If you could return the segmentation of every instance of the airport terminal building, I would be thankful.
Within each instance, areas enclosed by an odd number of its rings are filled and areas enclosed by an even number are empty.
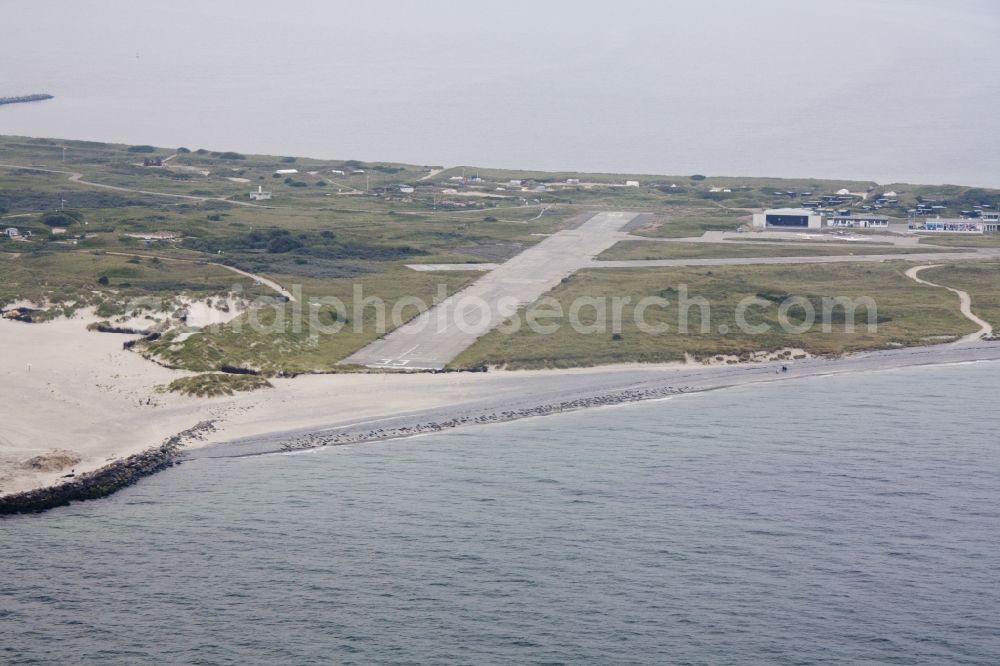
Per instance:
[[[983,221],[977,219],[955,218],[927,218],[922,226],[916,229],[921,232],[946,233],[983,234],[985,230],[985,225]]]
[[[822,216],[814,211],[803,208],[766,209],[763,213],[754,213],[752,225],[755,228],[769,228],[793,230],[800,229],[822,229]]]
[[[852,228],[871,228],[888,229],[889,225],[889,217],[880,215],[837,215],[827,217],[827,227]]]

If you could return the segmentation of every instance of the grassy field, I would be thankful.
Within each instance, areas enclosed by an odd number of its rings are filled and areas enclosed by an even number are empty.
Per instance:
[[[983,247],[1000,247],[1000,234],[973,235],[968,236],[946,235],[927,237],[925,236],[920,238],[920,243],[923,244],[953,247],[966,247],[970,248]]]
[[[823,242],[803,247],[791,247],[779,245],[730,243],[697,243],[634,241],[621,241],[597,257],[600,260],[632,260],[730,258],[833,256],[900,254],[922,253],[944,251],[931,248],[917,248],[871,245],[834,245]]]
[[[996,330],[1000,331],[1000,263],[970,262],[966,263],[953,263],[945,266],[925,270],[920,273],[920,278],[942,285],[966,291],[971,295],[973,312],[991,324]]]
[[[69,314],[82,307],[94,306],[102,317],[120,313],[122,305],[139,298],[154,297],[167,300],[180,295],[201,297],[227,294],[236,286],[248,295],[264,293],[249,280],[218,266],[194,263],[184,263],[108,255],[101,252],[68,251],[20,254],[0,251],[0,305],[24,299],[37,304],[48,302],[55,303],[50,316]]]
[[[422,273],[400,268],[367,276],[361,281],[348,278],[339,279],[287,281],[281,283],[288,288],[300,291],[300,305],[280,302],[259,306],[226,325],[209,327],[189,335],[179,330],[152,342],[141,342],[136,348],[143,354],[171,366],[200,372],[220,370],[225,365],[256,370],[268,375],[326,372],[343,372],[349,368],[337,365],[339,361],[379,337],[379,331],[391,330],[393,308],[413,296],[430,305],[439,294],[450,295],[481,274],[460,272],[443,274]],[[379,307],[356,300],[354,288],[361,288],[362,301],[373,297],[383,302],[387,328],[378,327]],[[419,312],[415,305],[400,305],[400,322],[408,320]],[[344,305],[342,313],[334,306],[319,300],[334,298]],[[315,299],[317,307],[309,306],[310,299]]]
[[[441,285],[450,294],[477,274],[422,275],[404,267],[412,263],[503,261],[590,211],[624,210],[650,213],[650,221],[635,234],[671,238],[700,235],[709,230],[734,230],[749,222],[752,209],[794,205],[807,195],[814,198],[845,188],[875,196],[884,189],[873,183],[835,180],[565,173],[464,168],[468,180],[451,180],[464,172],[458,167],[433,174],[429,166],[247,154],[195,146],[171,148],[0,136],[0,171],[0,228],[14,227],[33,236],[21,242],[0,235],[0,305],[23,298],[51,304],[38,318],[60,316],[91,305],[107,316],[120,313],[125,303],[140,297],[220,296],[237,286],[252,298],[270,293],[266,288],[208,262],[224,264],[268,277],[308,298],[336,297],[352,311],[356,285],[392,306],[408,295],[430,302]],[[268,324],[274,307],[262,305],[228,325],[199,332],[176,330],[141,350],[163,362],[198,371],[214,371],[226,364],[257,368],[270,374],[343,370],[335,363],[379,335],[374,326],[355,332],[353,311],[340,334],[312,337],[296,329],[291,321],[254,331],[236,331],[252,317]],[[573,360],[562,359],[555,348],[494,350],[501,357],[532,356],[528,364],[601,362],[622,358],[675,358],[682,347],[639,344],[624,334],[610,346],[588,341]],[[605,258],[732,256],[789,256],[833,252],[828,248],[667,245],[637,242],[615,246]],[[998,191],[951,186],[938,188],[895,184],[900,206],[880,211],[900,219],[919,197],[943,200],[952,216],[962,207],[998,200]],[[623,285],[602,282],[619,273],[575,276],[563,288],[587,288],[597,294]],[[737,348],[746,342],[716,335],[700,339],[693,354],[718,346]],[[896,312],[888,331],[906,343],[923,332],[897,323],[910,320]],[[273,199],[251,207],[248,193],[260,187],[273,193]],[[716,289],[716,280],[700,285],[714,293],[743,287],[736,278]],[[950,245],[991,243],[996,239],[934,238]],[[153,233],[171,235],[170,241],[134,238]],[[322,307],[316,316],[329,324],[335,313]],[[843,277],[838,268],[823,267],[820,276]],[[144,158],[160,158],[164,166],[144,167]],[[142,253],[146,258],[118,257],[113,252]],[[625,180],[638,180],[641,187],[624,187]],[[877,251],[851,246],[859,254]],[[794,198],[775,193],[797,191]],[[881,336],[870,344],[888,344]],[[645,276],[634,287],[645,288]]]
[[[838,354],[854,350],[915,345],[948,340],[976,329],[959,311],[958,300],[952,293],[915,283],[903,274],[908,263],[867,265],[837,264],[817,269],[813,266],[772,266],[658,269],[601,269],[581,272],[550,293],[566,314],[577,297],[630,298],[622,313],[621,331],[616,335],[612,326],[594,333],[575,331],[565,318],[553,320],[561,325],[555,334],[534,333],[525,326],[512,335],[496,331],[485,336],[456,360],[455,367],[471,367],[485,363],[517,368],[563,367],[626,362],[663,362],[684,360],[686,353],[703,360],[718,355],[748,356],[750,352],[800,348],[815,354]],[[822,313],[822,297],[873,297],[877,303],[878,331],[868,332],[866,309],[859,309],[855,333],[847,333],[842,308],[834,309],[830,333],[817,326],[804,333],[787,333],[779,327],[777,304],[789,296],[802,296]],[[644,319],[651,324],[667,324],[669,331],[661,336],[642,332],[636,323],[635,304],[645,297],[665,297],[671,305],[647,309]],[[686,285],[688,298],[704,297],[711,307],[705,320],[708,332],[702,333],[701,309],[691,308],[688,334],[679,333],[681,290]],[[736,321],[736,307],[745,297],[761,297],[769,306],[749,308],[746,318],[751,325],[766,324],[771,330],[757,335],[740,331]],[[787,315],[793,324],[803,323],[804,311],[794,307]],[[579,312],[584,326],[597,321],[592,308]]]
[[[751,220],[750,215],[747,211],[722,209],[714,205],[710,205],[699,208],[681,207],[667,214],[657,215],[651,223],[633,232],[635,235],[642,236],[666,238],[682,238],[699,237],[707,231],[734,231],[740,227],[749,224]]]

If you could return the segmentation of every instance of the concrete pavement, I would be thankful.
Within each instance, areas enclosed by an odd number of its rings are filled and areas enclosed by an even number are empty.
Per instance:
[[[342,363],[392,369],[441,369],[484,334],[497,327],[520,307],[533,302],[558,285],[563,278],[590,264],[592,259],[622,238],[621,231],[639,214],[623,212],[597,213],[577,228],[560,231],[515,256],[458,293],[444,300],[404,325],[345,359]]]

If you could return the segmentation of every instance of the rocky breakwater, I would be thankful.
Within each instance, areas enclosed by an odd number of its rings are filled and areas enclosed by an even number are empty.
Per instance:
[[[0,97],[0,105],[4,105],[22,103],[26,103],[53,99],[53,95],[49,94],[31,94],[29,95]]]
[[[293,440],[281,443],[281,450],[289,451],[376,441],[433,433],[465,426],[506,422],[526,418],[551,415],[575,410],[617,405],[664,398],[706,389],[687,386],[656,386],[615,391],[606,394],[582,397],[574,399],[529,407],[464,414],[445,420],[416,422],[411,425],[401,425],[394,427],[373,429],[365,431],[350,431],[311,433],[298,436]]]
[[[0,515],[39,512],[68,504],[73,501],[102,498],[134,483],[140,479],[174,465],[181,449],[188,440],[200,438],[214,429],[214,421],[204,421],[171,437],[158,446],[111,463],[96,470],[78,475],[69,475],[60,484],[0,497]]]

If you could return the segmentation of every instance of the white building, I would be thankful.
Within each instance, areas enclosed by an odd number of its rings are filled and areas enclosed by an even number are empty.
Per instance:
[[[18,238],[20,235],[19,229],[12,227],[6,229],[4,233],[8,238],[13,239]]]
[[[982,220],[958,218],[926,218],[923,226],[916,229],[918,231],[936,233],[949,233],[980,234],[984,233],[985,224]]]
[[[852,228],[875,228],[888,229],[890,219],[886,216],[876,215],[838,215],[827,217],[827,226],[831,227]]]
[[[280,175],[285,175],[296,174],[299,172],[298,169],[278,169],[273,173]]]
[[[262,186],[258,186],[258,190],[255,192],[250,192],[249,196],[250,200],[270,200],[272,197],[272,193],[269,191],[263,191]]]
[[[333,169],[329,172],[336,175],[346,175],[345,171],[338,169]]]
[[[640,185],[639,181],[630,180],[625,182],[625,186],[628,187],[636,187],[636,188],[640,187]]]
[[[399,186],[399,191],[404,194],[412,194],[415,190],[414,186],[406,185]]]
[[[761,213],[754,213],[752,226],[756,228],[807,229],[821,229],[823,220],[822,216],[814,211],[803,208],[783,208],[779,209],[768,209]]]
[[[982,220],[985,233],[986,232],[1000,232],[1000,212],[985,211],[981,213],[980,219]]]

